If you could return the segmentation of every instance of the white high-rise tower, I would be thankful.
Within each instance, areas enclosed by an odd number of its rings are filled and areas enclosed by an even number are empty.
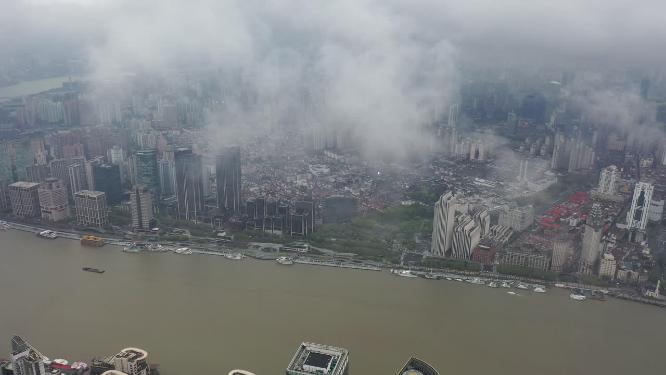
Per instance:
[[[652,184],[644,182],[638,182],[635,187],[631,208],[627,214],[627,225],[629,229],[645,230],[647,224],[654,186]]]
[[[444,193],[436,203],[434,209],[434,214],[432,240],[431,251],[434,255],[445,256],[447,251],[451,248],[455,219],[455,214],[456,202],[455,197],[451,191]]]

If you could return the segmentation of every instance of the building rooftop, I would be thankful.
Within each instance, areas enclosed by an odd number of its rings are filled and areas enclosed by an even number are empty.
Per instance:
[[[83,190],[82,190],[75,193],[76,196],[88,197],[95,198],[105,195],[105,193],[101,191]]]
[[[346,349],[334,347],[326,345],[311,343],[302,343],[292,359],[287,369],[287,375],[304,375],[319,374],[340,375],[344,374],[347,367],[348,359],[348,352]]]
[[[35,187],[39,185],[39,183],[23,181],[19,181],[9,185],[9,187],[11,187],[27,189]]]

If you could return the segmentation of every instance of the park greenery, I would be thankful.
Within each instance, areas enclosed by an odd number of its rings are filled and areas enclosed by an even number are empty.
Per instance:
[[[412,249],[416,246],[415,235],[429,235],[432,231],[432,208],[416,204],[391,208],[380,212],[353,219],[348,222],[333,224],[323,224],[309,239],[310,243],[314,246],[340,252],[350,252],[355,253],[364,258],[379,260],[395,260],[399,255],[391,251],[394,240],[407,249]]]
[[[477,272],[481,271],[481,264],[476,262],[465,260],[442,258],[427,258],[421,263],[425,267],[439,269],[450,269],[464,271]]]

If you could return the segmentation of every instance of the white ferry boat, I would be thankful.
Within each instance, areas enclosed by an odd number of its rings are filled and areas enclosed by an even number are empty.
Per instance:
[[[175,250],[173,251],[177,254],[184,255],[191,255],[192,253],[191,249],[187,247],[183,247]]]
[[[586,299],[586,296],[585,296],[581,294],[571,293],[570,296],[571,299],[577,301],[582,301]]]
[[[48,239],[56,239],[58,236],[56,232],[51,230],[45,230],[38,233],[39,238],[40,237]]]
[[[235,260],[241,260],[243,259],[243,255],[240,253],[227,253],[223,255],[226,259]]]
[[[498,288],[499,286],[497,282],[493,281],[491,282],[486,286],[493,288]]]
[[[480,278],[476,277],[472,278],[470,278],[466,280],[468,282],[472,284],[480,285],[482,284],[486,284]]]
[[[291,258],[283,256],[279,257],[276,260],[277,263],[283,265],[293,265],[294,263],[294,262]]]
[[[518,294],[512,291],[508,291],[507,294],[512,295],[516,295]]]
[[[535,287],[533,290],[534,292],[539,293],[544,293],[547,291],[542,287]]]
[[[525,290],[529,289],[527,285],[523,283],[518,283],[518,286],[517,284],[516,288]]]
[[[502,288],[510,288],[511,286],[512,285],[508,282],[503,282],[501,285]]]

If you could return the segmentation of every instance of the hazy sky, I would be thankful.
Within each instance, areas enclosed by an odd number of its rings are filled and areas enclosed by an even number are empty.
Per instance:
[[[548,66],[559,70],[622,69],[631,70],[660,69],[666,59],[666,1],[659,0],[409,0],[1,0],[0,5],[0,57],[26,51],[86,56],[93,73],[100,77],[117,71],[144,70],[159,74],[184,66],[212,66],[243,70],[268,102],[283,112],[300,104],[293,96],[304,86],[319,95],[322,105],[312,121],[348,124],[367,140],[371,152],[381,149],[401,153],[405,144],[423,143],[418,134],[408,131],[413,124],[422,124],[443,113],[458,93],[461,78],[459,72],[470,64],[493,68]],[[379,130],[382,140],[371,139]]]

